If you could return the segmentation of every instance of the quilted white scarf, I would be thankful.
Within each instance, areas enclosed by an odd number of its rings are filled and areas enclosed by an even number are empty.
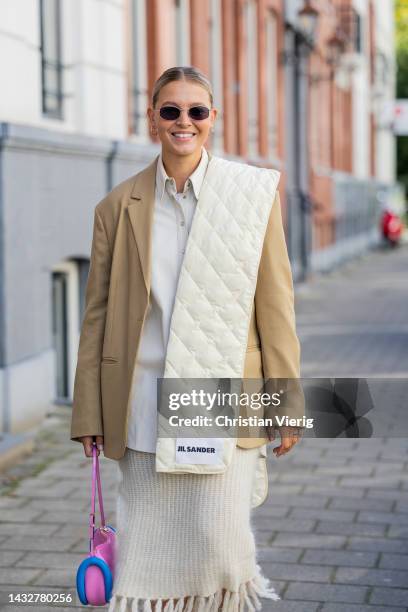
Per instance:
[[[192,224],[177,288],[165,364],[164,378],[206,378],[243,378],[249,327],[256,286],[258,270],[266,229],[280,176],[280,171],[256,167],[212,155],[209,161]],[[156,453],[156,472],[207,473],[223,473],[231,461],[236,438],[221,438],[221,462],[217,464],[177,463],[176,458],[176,438],[169,436],[169,422],[159,411]]]

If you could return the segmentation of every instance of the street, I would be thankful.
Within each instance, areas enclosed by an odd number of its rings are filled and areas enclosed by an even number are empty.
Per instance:
[[[258,545],[260,565],[282,598],[280,602],[262,600],[264,612],[399,612],[408,608],[408,444],[407,438],[374,437],[365,439],[302,439],[288,454],[277,459],[269,452],[269,493],[267,501],[253,512],[253,525]],[[16,603],[7,605],[6,593],[60,593],[67,588],[73,596],[74,604],[52,606],[56,611],[81,607],[76,595],[75,578],[78,565],[87,553],[88,520],[90,489],[90,460],[85,458],[81,446],[69,440],[70,407],[54,405],[39,436],[34,454],[0,477],[0,609],[13,611],[26,609]],[[302,377],[408,377],[408,249],[406,245],[399,249],[387,251],[375,250],[327,275],[313,278],[309,283],[296,288],[297,328],[302,347]],[[102,486],[108,521],[114,525],[116,463],[102,458]],[[31,605],[30,610],[44,610],[48,605]]]

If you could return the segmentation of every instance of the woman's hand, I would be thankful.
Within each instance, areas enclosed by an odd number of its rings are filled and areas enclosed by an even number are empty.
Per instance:
[[[94,442],[96,441],[97,449],[97,455],[99,458],[100,451],[103,450],[104,439],[103,436],[84,436],[78,439],[82,442],[84,448],[85,456],[89,457],[93,457],[92,447]]]
[[[284,426],[278,428],[281,439],[281,444],[278,446],[272,449],[276,456],[278,457],[290,451],[292,447],[296,444],[301,436],[301,428]],[[275,440],[275,427],[266,427],[268,437],[270,441]]]

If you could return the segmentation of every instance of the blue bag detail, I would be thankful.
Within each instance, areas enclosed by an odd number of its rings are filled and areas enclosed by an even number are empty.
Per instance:
[[[78,595],[80,600],[83,605],[88,605],[88,601],[86,596],[85,583],[85,576],[87,568],[92,565],[98,566],[101,570],[103,575],[105,588],[105,598],[107,603],[111,599],[112,593],[113,582],[111,570],[106,562],[99,557],[91,556],[84,559],[78,567],[76,579],[76,583]]]

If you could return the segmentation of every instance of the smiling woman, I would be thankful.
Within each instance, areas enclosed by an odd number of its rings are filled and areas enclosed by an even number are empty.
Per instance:
[[[251,508],[261,504],[267,497],[266,441],[272,439],[265,433],[213,441],[209,454],[207,440],[199,437],[186,453],[181,439],[161,434],[163,423],[157,400],[157,381],[161,378],[186,379],[255,378],[299,378],[300,348],[295,329],[293,285],[283,229],[278,191],[279,171],[214,157],[204,146],[217,116],[209,81],[197,68],[184,66],[167,69],[156,82],[147,115],[152,135],[158,135],[162,151],[148,166],[113,189],[96,207],[86,309],[81,333],[74,393],[71,439],[82,441],[88,457],[93,437],[103,445],[105,456],[118,461],[119,494],[117,500],[118,559],[109,612],[214,612],[253,612],[262,608],[259,598],[280,599],[257,563],[256,545],[251,523]],[[281,445],[274,450],[278,456],[288,451],[298,439],[281,434]]]
[[[192,170],[197,167],[201,156],[201,151],[214,125],[218,111],[213,106],[213,99],[211,85],[203,74],[191,67],[166,70],[155,84],[152,96],[152,106],[147,111],[152,135],[159,137],[162,147],[162,159],[168,175],[175,178],[178,193],[183,190],[185,182]]]

